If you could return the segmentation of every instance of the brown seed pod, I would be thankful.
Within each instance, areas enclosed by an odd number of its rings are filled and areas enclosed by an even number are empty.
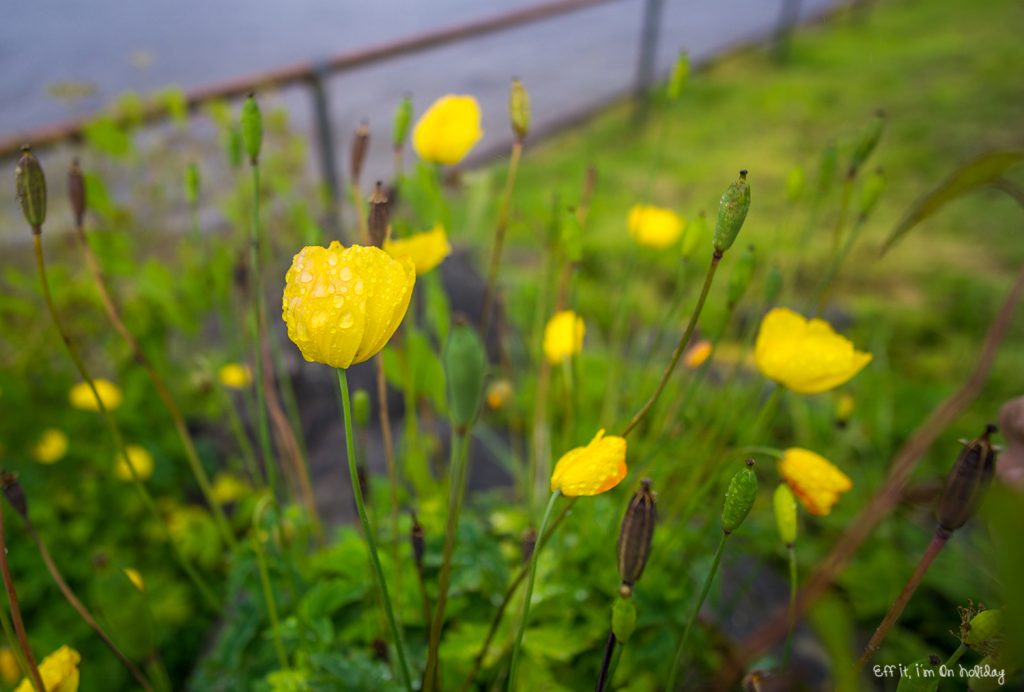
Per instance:
[[[995,452],[989,438],[997,430],[996,426],[989,424],[982,435],[967,443],[959,455],[947,479],[945,487],[937,509],[937,518],[939,525],[943,530],[951,532],[961,528],[977,509],[981,496],[991,481],[995,466]]]
[[[367,226],[370,244],[376,247],[382,247],[388,235],[389,219],[389,201],[384,191],[382,183],[378,181],[369,201],[368,224]]]
[[[641,576],[649,557],[656,518],[655,496],[651,489],[651,480],[643,479],[640,487],[631,498],[622,521],[618,543],[618,569],[623,585],[631,591],[632,586]]]

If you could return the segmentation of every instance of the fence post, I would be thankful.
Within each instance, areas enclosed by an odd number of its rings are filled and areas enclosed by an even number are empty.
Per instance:
[[[634,96],[636,103],[636,115],[641,118],[646,114],[647,92],[654,80],[659,32],[659,28],[664,0],[645,0],[644,5],[641,31],[634,88]]]
[[[314,126],[319,154],[321,180],[325,205],[325,227],[342,232],[340,215],[341,189],[341,180],[338,172],[333,130],[331,123],[329,104],[325,85],[325,81],[330,72],[325,63],[315,66],[309,84],[313,99]]]

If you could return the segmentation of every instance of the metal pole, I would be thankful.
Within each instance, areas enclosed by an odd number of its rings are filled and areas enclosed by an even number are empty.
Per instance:
[[[635,112],[638,118],[643,118],[646,113],[647,92],[654,80],[655,67],[659,34],[659,28],[664,0],[645,0],[643,14],[634,90],[634,97],[636,101],[637,108]]]
[[[322,190],[322,194],[325,205],[324,216],[324,225],[331,230],[342,232],[340,213],[341,195],[341,179],[338,171],[328,98],[325,86],[325,79],[331,74],[327,63],[322,63],[314,67],[309,81],[313,102],[314,127],[319,154]]]

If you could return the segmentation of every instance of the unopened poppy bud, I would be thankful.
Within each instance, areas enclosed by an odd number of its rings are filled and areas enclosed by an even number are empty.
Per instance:
[[[376,247],[382,247],[388,237],[390,211],[389,202],[382,184],[379,180],[369,200],[369,204],[367,228],[370,244]]]
[[[773,496],[773,506],[776,523],[779,535],[784,545],[789,546],[795,543],[798,528],[797,519],[797,507],[794,495],[786,483],[781,483],[776,489]]]
[[[476,417],[482,401],[487,367],[487,361],[484,348],[476,329],[463,322],[454,326],[450,332],[444,356],[445,373],[447,382],[448,408],[452,424],[459,430],[464,430],[472,424]]]
[[[876,205],[885,187],[885,178],[882,169],[879,168],[866,178],[860,192],[859,211],[860,220],[863,220],[870,216]]]
[[[764,278],[763,294],[764,304],[769,305],[775,304],[783,285],[783,276],[778,264],[773,264],[767,271]]]
[[[1004,621],[1003,612],[998,609],[990,609],[979,612],[970,620],[967,633],[963,640],[964,644],[976,650],[986,653],[997,645],[1004,635]]]
[[[521,549],[523,562],[528,565],[531,560],[537,543],[537,533],[535,529],[531,527],[524,532]]]
[[[396,151],[400,151],[403,148],[409,133],[413,112],[412,98],[408,95],[403,96],[396,109],[393,122],[393,146]]]
[[[26,220],[31,227],[34,234],[39,234],[46,217],[47,203],[47,192],[45,176],[41,166],[29,147],[25,146],[17,163],[16,172],[16,194]]]
[[[960,453],[948,478],[937,511],[937,517],[940,528],[950,533],[961,528],[976,510],[981,496],[991,480],[994,471],[995,453],[989,438],[996,430],[995,426],[989,424],[982,435],[966,444]]]
[[[748,171],[744,169],[740,171],[739,178],[730,185],[721,197],[717,220],[712,240],[716,254],[720,255],[731,247],[742,227],[750,206],[750,189],[746,179]]]
[[[359,427],[365,428],[368,424],[370,417],[371,407],[370,396],[366,390],[361,388],[353,391],[352,402],[353,416],[355,424]]]
[[[616,640],[622,644],[627,644],[636,628],[636,608],[633,599],[629,598],[620,598],[615,600],[612,610],[612,630]]]
[[[368,150],[369,144],[370,132],[368,122],[364,120],[360,124],[353,137],[350,164],[350,173],[352,184],[358,186]]]
[[[261,111],[252,93],[246,99],[243,105],[240,118],[240,127],[241,137],[244,149],[249,158],[250,164],[257,165],[261,149],[263,132]]]
[[[242,165],[243,159],[243,152],[244,146],[240,129],[236,126],[231,126],[224,135],[224,145],[229,165],[233,170],[238,168]]]
[[[200,172],[197,163],[191,163],[185,168],[184,177],[184,191],[186,202],[190,207],[194,207],[198,204],[200,188]]]
[[[678,100],[681,95],[689,74],[690,67],[688,54],[685,50],[681,50],[675,62],[667,85],[666,94],[669,100],[673,101]]]
[[[68,188],[69,200],[74,220],[76,227],[81,227],[84,222],[84,218],[87,207],[87,198],[84,177],[78,159],[74,158],[68,173]]]
[[[834,142],[829,142],[823,151],[819,163],[819,167],[817,185],[817,194],[819,198],[824,196],[829,192],[836,177],[837,170],[839,159],[838,152],[838,148]]]
[[[0,475],[0,482],[5,496],[11,505],[23,519],[28,520],[27,500],[22,487],[15,474],[8,472],[2,472]]]
[[[530,99],[527,91],[519,79],[513,79],[509,96],[509,112],[512,128],[517,138],[520,142],[525,139],[529,131],[531,119]]]
[[[731,480],[727,489],[721,519],[723,529],[727,535],[740,526],[750,512],[756,498],[757,490],[757,478],[752,469],[755,463],[753,459],[746,459],[745,467],[735,474]]]
[[[618,556],[618,570],[623,586],[632,587],[641,576],[649,557],[656,518],[655,496],[651,489],[651,480],[643,479],[639,489],[635,492],[630,500],[622,520],[617,548]]]
[[[741,299],[749,285],[756,268],[756,254],[754,246],[749,245],[735,264],[729,278],[727,290],[727,297],[729,308],[734,307]]]
[[[848,177],[854,177],[877,146],[884,131],[885,117],[884,111],[879,110],[862,132],[855,144],[847,173]]]
[[[425,550],[425,532],[414,513],[412,518],[412,522],[410,530],[410,540],[415,564],[418,570],[422,569]]]

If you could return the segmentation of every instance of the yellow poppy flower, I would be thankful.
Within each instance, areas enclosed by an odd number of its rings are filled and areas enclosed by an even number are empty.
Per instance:
[[[812,394],[826,391],[844,384],[856,375],[873,358],[870,353],[856,351],[851,341],[836,333],[828,323],[820,319],[808,320],[794,311],[784,308],[774,308],[762,320],[755,346],[755,363],[763,375],[799,393]]]
[[[65,645],[61,647],[46,657],[38,667],[46,692],[77,692],[79,684],[79,665],[81,658],[77,651]],[[34,688],[31,680],[25,678],[14,692],[33,692]]]
[[[505,379],[501,379],[490,384],[486,393],[486,402],[488,407],[492,410],[499,410],[509,401],[513,393],[513,388],[512,383]]]
[[[9,647],[0,648],[0,678],[8,685],[12,685],[21,678],[21,671],[14,653]]]
[[[249,492],[249,488],[247,484],[237,477],[231,474],[222,472],[217,474],[214,479],[212,487],[212,495],[215,501],[220,504],[225,504],[234,502],[243,497]]]
[[[552,364],[558,364],[582,350],[585,328],[584,320],[571,310],[565,310],[557,313],[549,320],[545,328],[543,343],[543,348],[545,355]]]
[[[711,342],[703,338],[687,350],[684,355],[684,366],[690,370],[695,370],[705,363],[711,355],[713,348]]]
[[[605,429],[601,429],[587,446],[573,449],[563,455],[557,463],[552,474],[550,485],[552,491],[559,490],[566,496],[591,496],[605,492],[615,487],[627,475],[626,456],[627,445],[625,438],[616,436],[604,437]]]
[[[126,451],[132,467],[135,471],[140,481],[144,481],[151,477],[154,467],[154,461],[152,457],[146,449],[137,445],[127,445]],[[129,481],[133,479],[131,469],[128,464],[123,455],[118,454],[116,461],[115,475],[122,480]]]
[[[251,384],[253,379],[251,371],[248,365],[240,363],[229,363],[218,369],[218,379],[223,386],[230,389],[241,390],[248,388]]]
[[[785,451],[779,463],[779,471],[796,496],[810,513],[823,516],[829,514],[833,506],[838,500],[841,493],[849,491],[852,487],[852,482],[846,475],[830,462],[814,452],[799,448],[790,448]]]
[[[50,428],[45,430],[37,443],[32,450],[33,457],[40,463],[45,464],[51,464],[55,463],[65,456],[69,445],[69,441],[67,436],[63,431],[54,428]]]
[[[447,95],[436,100],[420,118],[414,128],[412,136],[413,147],[421,158],[431,162],[450,165],[458,164],[482,137],[480,108],[474,97],[462,95]]]
[[[444,227],[437,223],[432,230],[414,234],[405,238],[394,240],[385,240],[383,250],[396,259],[408,258],[413,262],[417,275],[425,274],[439,265],[452,252]]]
[[[141,592],[145,590],[145,584],[140,572],[138,570],[129,567],[123,569],[123,572],[136,588]]]
[[[99,411],[99,406],[87,382],[81,382],[74,385],[69,392],[69,401],[74,408],[86,411]],[[122,392],[118,386],[106,379],[98,378],[93,381],[100,399],[108,411],[112,411],[118,408],[123,398]]]
[[[635,205],[630,211],[627,224],[630,234],[639,244],[649,247],[659,249],[670,246],[678,240],[685,224],[684,220],[674,212],[668,209],[645,205]]]
[[[384,347],[406,314],[415,281],[415,269],[410,259],[396,260],[379,248],[354,245],[345,249],[336,240],[327,248],[316,246],[305,247],[296,255],[287,273],[282,302],[282,312],[289,336],[307,361],[318,362],[337,368],[344,368],[368,360]]]

